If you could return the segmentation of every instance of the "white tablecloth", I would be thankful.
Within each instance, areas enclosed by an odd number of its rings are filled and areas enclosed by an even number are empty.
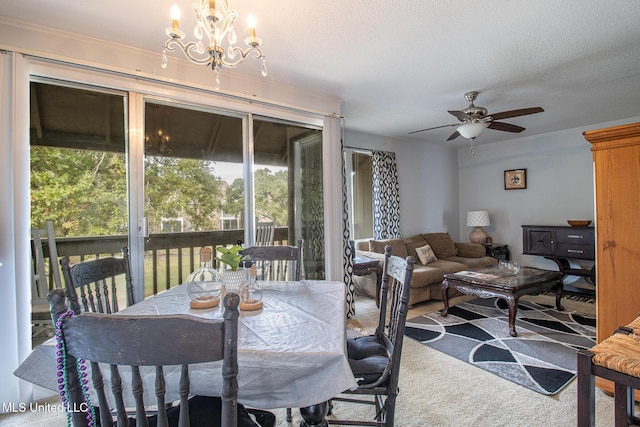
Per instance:
[[[346,323],[345,287],[342,282],[320,281],[303,281],[299,282],[259,282],[264,291],[263,309],[255,312],[240,312],[238,339],[239,386],[238,401],[247,405],[262,408],[305,407],[325,401],[343,391],[357,386],[346,357],[345,343]],[[188,314],[208,318],[222,318],[222,306],[197,311],[189,307],[185,287],[179,286],[124,309],[119,313],[131,315]],[[16,372],[20,378],[50,389],[55,390],[55,373],[54,342],[50,340],[34,350]],[[221,388],[221,362],[195,365],[191,368],[191,389],[194,394],[219,396]],[[172,376],[179,375],[179,367],[166,372],[169,400],[177,399],[177,382]],[[152,404],[155,400],[153,389],[154,373],[149,373],[145,383],[145,402]],[[129,379],[128,373],[123,373],[123,377]]]

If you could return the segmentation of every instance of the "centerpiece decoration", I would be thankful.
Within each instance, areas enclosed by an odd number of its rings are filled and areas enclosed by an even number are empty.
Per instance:
[[[239,295],[243,285],[247,283],[249,279],[247,270],[241,264],[243,260],[242,247],[241,245],[235,245],[229,248],[221,246],[215,249],[221,254],[218,259],[229,267],[222,272],[222,281],[225,293],[232,292]]]
[[[211,248],[203,246],[200,250],[200,267],[189,275],[186,282],[187,291],[190,301],[190,307],[196,309],[211,308],[219,305],[222,288],[222,279],[217,271],[212,268],[211,258],[212,252]]]
[[[245,267],[247,263],[253,264],[248,267],[249,275],[249,279],[247,283],[242,286],[240,293],[241,303],[240,301],[239,307],[241,310],[250,311],[262,309],[263,305],[262,299],[263,293],[261,288],[257,282],[257,266],[249,261],[245,261]]]

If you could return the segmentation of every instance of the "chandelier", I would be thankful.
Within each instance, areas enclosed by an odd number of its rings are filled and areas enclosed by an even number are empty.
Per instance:
[[[145,135],[145,149],[147,152],[155,154],[160,153],[164,153],[168,149],[168,145],[170,140],[170,136],[164,133],[162,129],[158,129],[158,130],[150,135]]]
[[[260,47],[262,40],[256,36],[255,20],[250,14],[248,18],[249,34],[244,41],[248,47],[243,50],[240,46],[236,46],[237,38],[234,28],[234,23],[238,16],[237,11],[230,9],[228,0],[209,0],[200,0],[192,5],[196,16],[196,22],[194,30],[195,41],[184,42],[185,33],[179,28],[180,10],[175,3],[171,9],[172,26],[166,29],[166,33],[169,37],[164,46],[161,62],[161,67],[166,69],[168,62],[166,53],[179,48],[192,63],[206,65],[210,65],[216,76],[214,89],[219,90],[220,86],[219,74],[224,67],[235,68],[241,63],[253,52],[255,59],[262,59],[261,73],[265,78],[267,74],[267,69],[265,57]],[[203,40],[205,34],[208,40],[206,46]]]

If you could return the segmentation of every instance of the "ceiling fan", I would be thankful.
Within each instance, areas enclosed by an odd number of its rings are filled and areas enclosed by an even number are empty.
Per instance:
[[[460,111],[454,110],[447,111],[457,118],[462,123],[456,123],[428,128],[411,132],[408,134],[413,134],[429,130],[457,126],[456,130],[446,141],[451,141],[461,135],[466,138],[473,140],[484,132],[487,128],[495,130],[517,133],[524,131],[525,128],[512,124],[496,121],[503,119],[539,113],[545,111],[540,107],[534,107],[489,114],[487,109],[483,107],[475,106],[474,102],[478,96],[478,92],[474,91],[465,94],[465,99],[471,104],[465,109]]]

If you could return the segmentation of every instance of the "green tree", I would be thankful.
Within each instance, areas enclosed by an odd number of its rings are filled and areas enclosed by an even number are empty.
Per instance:
[[[56,227],[56,233],[62,236],[80,236],[126,234],[128,228],[126,166],[125,154],[119,153],[31,146],[31,227],[42,227],[47,219],[53,220]],[[150,218],[151,231],[158,232],[162,218],[188,218],[195,230],[211,229],[216,214],[220,207],[221,193],[221,181],[215,177],[211,162],[194,160],[148,157],[146,161],[145,178],[145,212]]]
[[[225,189],[225,201],[222,208],[225,213],[239,217],[242,217],[244,212],[244,180],[241,178],[237,178]]]
[[[256,202],[255,204],[256,216],[260,216],[270,218],[275,222],[276,226],[288,226],[288,203],[285,202],[289,200],[288,187],[288,170],[283,170],[273,173],[269,168],[255,170],[254,176],[255,182]]]
[[[213,175],[212,162],[189,159],[181,159],[161,157],[146,157],[145,162],[145,213],[149,218],[151,231],[159,232],[162,218],[188,218],[194,230],[212,230],[214,219],[221,206],[221,181]]]
[[[284,170],[273,173],[269,168],[257,169],[254,174],[255,190],[255,209],[257,217],[271,218],[277,226],[288,226],[288,171]],[[229,187],[226,191],[224,209],[225,213],[236,215],[241,215],[244,208],[244,182],[242,178],[237,178]]]
[[[42,227],[47,219],[53,220],[56,226],[56,231],[63,236],[76,236],[114,234],[124,233],[127,227],[126,180],[126,166],[123,154],[81,150],[61,149],[37,146],[31,148],[31,213],[32,227]]]

